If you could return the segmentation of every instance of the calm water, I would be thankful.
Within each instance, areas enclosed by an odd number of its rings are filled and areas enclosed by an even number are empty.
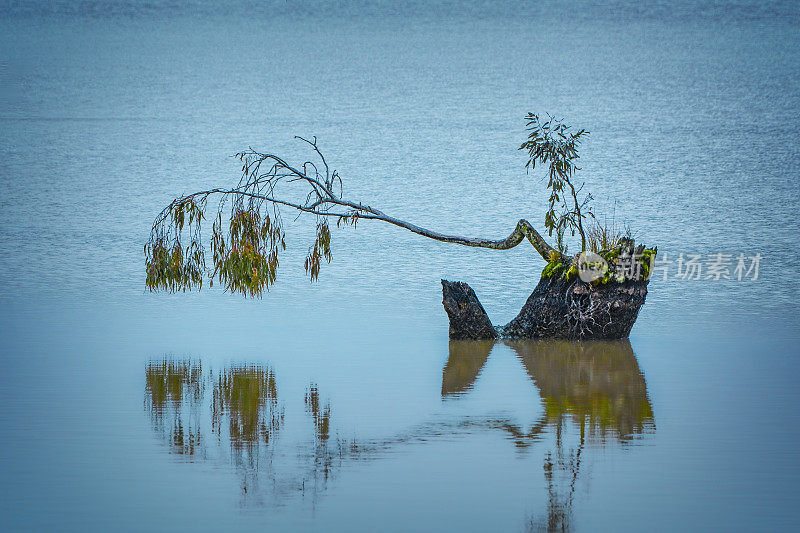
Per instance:
[[[795,2],[713,2],[579,4],[405,3],[236,3],[223,9],[205,3],[153,2],[144,7],[123,2],[0,3],[0,530],[411,530],[520,531],[563,527],[579,531],[704,530],[776,531],[796,528],[800,463],[798,275],[800,240],[800,13]],[[547,200],[538,176],[525,176],[520,145],[526,111],[553,112],[592,133],[582,150],[583,177],[596,199],[595,211],[631,225],[639,238],[673,261],[680,254],[732,254],[762,255],[758,279],[693,281],[657,276],[629,341],[610,343],[449,343],[439,279],[458,279],[472,284],[496,324],[514,317],[538,279],[543,262],[524,244],[506,253],[431,242],[395,228],[366,223],[333,233],[334,260],[311,286],[301,267],[314,233],[304,219],[287,225],[289,246],[275,288],[259,302],[218,292],[171,295],[144,293],[142,248],[154,216],[174,195],[238,179],[237,166],[229,156],[247,145],[297,158],[307,155],[292,135],[316,136],[353,197],[440,231],[495,238],[507,235],[521,216],[540,226]]]

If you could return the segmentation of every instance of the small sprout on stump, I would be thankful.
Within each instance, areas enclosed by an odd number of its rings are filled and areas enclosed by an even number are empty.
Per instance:
[[[583,137],[590,133],[582,129],[575,133],[570,133],[570,127],[549,114],[543,123],[537,114],[529,113],[526,117],[527,127],[530,132],[527,141],[521,145],[519,149],[528,151],[529,158],[525,168],[531,170],[535,168],[537,163],[549,164],[547,188],[550,189],[549,206],[544,223],[551,237],[555,231],[559,251],[566,254],[567,248],[564,242],[564,235],[567,230],[573,236],[578,232],[581,239],[581,251],[587,251],[587,237],[583,225],[583,219],[594,216],[588,205],[592,199],[591,193],[579,199],[583,184],[577,187],[573,182],[575,171],[580,170],[575,163],[579,157],[577,151]]]

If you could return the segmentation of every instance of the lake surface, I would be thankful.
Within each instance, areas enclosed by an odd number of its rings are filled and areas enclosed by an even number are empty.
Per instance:
[[[798,522],[800,322],[798,318],[800,226],[800,10],[795,2],[574,3],[536,3],[253,3],[153,2],[144,6],[123,2],[0,3],[0,530],[538,531],[793,530]],[[286,215],[287,245],[276,285],[259,301],[211,290],[173,295],[145,292],[143,247],[155,216],[175,195],[237,181],[239,168],[230,156],[248,145],[302,162],[309,154],[292,136],[317,136],[330,164],[342,173],[346,193],[390,214],[439,231],[488,238],[505,237],[523,216],[541,228],[547,200],[540,174],[524,174],[524,114],[552,112],[591,134],[581,148],[582,178],[595,198],[595,213],[626,224],[671,263],[650,282],[650,292],[628,341],[602,343],[449,341],[439,278],[470,283],[496,324],[515,317],[545,266],[527,244],[506,252],[457,247],[369,221],[333,232],[333,261],[311,285],[302,263],[313,238],[313,222]],[[712,254],[730,255],[729,279],[679,279],[677,257],[698,254],[708,276]],[[741,253],[750,272],[735,273]],[[757,280],[751,262],[761,255]]]

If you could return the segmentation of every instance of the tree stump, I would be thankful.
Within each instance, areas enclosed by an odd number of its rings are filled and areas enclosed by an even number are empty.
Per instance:
[[[442,280],[443,292],[443,304],[450,320],[450,339],[530,338],[593,339],[619,339],[628,337],[646,297],[648,280],[628,280],[598,285],[584,282],[577,278],[572,280],[542,277],[518,315],[505,326],[494,327],[471,287],[465,283]]]

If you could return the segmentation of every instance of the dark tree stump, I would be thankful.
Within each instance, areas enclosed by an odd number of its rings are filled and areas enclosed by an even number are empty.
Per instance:
[[[442,281],[444,298],[443,303],[450,319],[450,339],[532,338],[593,339],[619,339],[628,337],[647,295],[648,280],[616,282],[593,286],[577,279],[570,281],[559,279],[542,278],[518,315],[506,325],[501,327],[492,327],[489,319],[473,290],[466,283]]]
[[[471,287],[465,283],[441,280],[443,289],[443,305],[449,317],[450,323],[449,334],[451,339],[491,339],[498,338],[498,333],[492,324],[488,316]]]

